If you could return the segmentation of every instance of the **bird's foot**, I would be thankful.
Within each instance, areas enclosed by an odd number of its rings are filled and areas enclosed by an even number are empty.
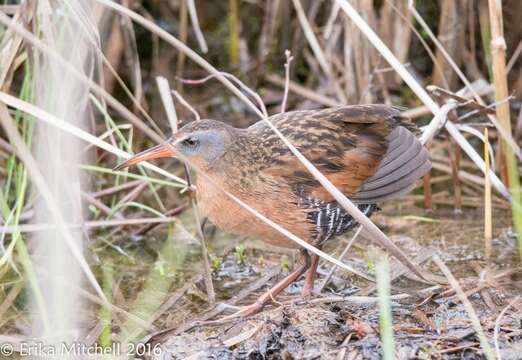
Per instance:
[[[303,300],[308,300],[312,297],[313,289],[313,283],[311,287],[309,284],[305,283],[301,292],[301,296]]]

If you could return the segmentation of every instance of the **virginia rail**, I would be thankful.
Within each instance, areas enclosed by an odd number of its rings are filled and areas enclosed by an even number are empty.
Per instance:
[[[328,240],[346,232],[356,225],[354,220],[313,177],[263,120],[245,129],[239,129],[215,120],[199,120],[187,124],[168,141],[134,156],[117,167],[121,168],[147,160],[180,155],[205,176],[197,176],[196,187],[198,204],[203,214],[219,227],[228,232],[257,237],[276,246],[296,248],[296,244],[254,216],[222,192],[221,188],[229,192],[259,212],[306,241],[320,248]],[[378,203],[394,198],[411,190],[417,179],[427,173],[431,166],[427,152],[415,136],[417,128],[395,108],[383,105],[357,105],[319,110],[294,111],[272,116],[268,119],[340,190],[359,206],[368,217],[376,210]],[[278,294],[307,271],[302,296],[310,296],[318,263],[318,257],[302,249],[300,263],[297,268],[251,305],[242,309],[238,315],[250,315],[258,312]]]

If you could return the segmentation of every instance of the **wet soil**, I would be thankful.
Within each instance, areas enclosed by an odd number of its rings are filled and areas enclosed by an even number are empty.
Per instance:
[[[286,273],[284,258],[272,249],[253,249],[248,247],[242,260],[230,245],[214,272],[214,277],[220,303],[211,307],[205,302],[201,284],[196,280],[181,300],[166,313],[162,331],[150,334],[144,340],[160,345],[163,350],[162,359],[380,359],[382,355],[379,333],[379,309],[376,302],[376,292],[373,284],[338,270],[325,288],[305,302],[299,296],[302,280],[293,285],[260,314],[247,319],[219,322],[214,321],[237,310],[237,306],[249,304]],[[401,248],[426,269],[441,274],[431,259],[433,254],[438,254],[458,279],[469,298],[493,349],[497,347],[503,359],[522,359],[522,301],[516,297],[522,294],[522,276],[515,244],[515,238],[509,228],[509,213],[497,216],[492,260],[488,263],[484,258],[483,226],[477,215],[472,213],[465,217],[449,213],[422,214],[418,217],[406,216],[395,210],[380,213],[374,218]],[[392,291],[392,308],[396,358],[405,359],[484,359],[478,339],[468,314],[450,286],[427,284],[419,281],[392,258],[391,265]],[[367,251],[372,245],[370,239],[360,237],[344,261],[357,269],[371,272],[372,264]],[[352,235],[330,244],[326,251],[335,255],[340,253]],[[316,286],[321,283],[331,264],[321,263]],[[289,255],[290,267],[293,258]]]

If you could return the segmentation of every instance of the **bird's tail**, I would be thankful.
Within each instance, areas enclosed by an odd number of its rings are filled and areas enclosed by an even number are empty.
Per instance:
[[[389,136],[389,144],[387,152],[381,161],[375,174],[366,180],[361,186],[356,193],[351,196],[352,200],[358,203],[376,203],[396,197],[405,194],[413,189],[417,180],[428,172],[431,168],[431,163],[429,159],[429,153],[412,132],[409,127],[401,124],[392,131]]]

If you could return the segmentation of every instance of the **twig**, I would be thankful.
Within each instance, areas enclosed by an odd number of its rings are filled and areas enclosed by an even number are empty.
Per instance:
[[[498,339],[499,335],[500,326],[502,318],[510,307],[512,307],[520,298],[520,296],[516,296],[513,300],[509,302],[507,306],[502,310],[498,316],[495,321],[494,332],[494,342],[496,354],[498,359],[500,360],[501,358],[499,343]]]
[[[251,89],[239,79],[235,76],[229,73],[220,71],[218,74],[211,74],[203,78],[199,79],[190,79],[178,78],[177,80],[184,84],[191,84],[189,85],[201,84],[214,78],[220,79],[220,76],[222,76],[233,81],[237,85],[244,91],[248,94],[255,99],[259,107],[258,109],[262,112],[263,116],[268,117],[268,114],[264,103],[259,95]]]
[[[113,214],[113,213],[112,209],[105,205],[104,203],[88,194],[89,193],[81,192],[81,197],[88,203],[92,205],[102,212],[104,214],[108,216],[112,216],[118,220],[122,220],[123,219],[121,215],[119,214]]]
[[[196,121],[198,121],[200,120],[200,116],[198,112],[196,111],[194,107],[189,104],[182,96],[178,91],[174,90],[171,90],[172,93],[181,104],[191,112],[194,114]]]
[[[338,82],[335,78],[330,65],[327,60],[325,55],[317,39],[307,18],[301,3],[300,0],[292,0],[295,9],[300,23],[306,38],[321,68],[333,84],[334,88],[339,99],[343,104],[347,104],[347,99]]]
[[[292,59],[293,61],[293,56],[291,56],[291,52],[288,50],[286,50],[285,53],[286,58],[286,62],[284,66],[285,70],[285,80],[284,93],[283,100],[281,106],[281,113],[283,113],[286,111],[286,107],[288,96],[290,81],[290,66]]]
[[[519,59],[519,57],[522,52],[522,39],[517,46],[517,47],[513,53],[507,64],[506,68],[506,72],[509,73],[518,59]]]
[[[505,102],[509,102],[514,99],[515,99],[515,95],[511,95],[506,98],[501,100],[502,101],[496,101],[487,105],[488,106],[480,106],[480,108],[476,109],[465,114],[461,116],[459,116],[457,120],[460,122],[470,117],[478,115],[482,113],[490,113],[492,110],[494,114],[496,112],[493,110],[496,106],[501,104]]]
[[[144,226],[136,231],[133,235],[134,236],[142,236],[153,229],[160,224],[159,222],[157,223],[151,223],[149,224]],[[186,209],[188,203],[185,203],[177,207],[166,212],[165,215],[166,217],[171,218],[179,214]]]
[[[195,1],[193,0],[186,0],[187,2],[189,15],[193,26],[196,37],[202,52],[207,54],[208,50],[208,47],[200,27],[199,24],[196,8]]]
[[[433,258],[434,261],[444,274],[448,280],[450,284],[455,291],[467,312],[474,329],[479,339],[484,354],[488,360],[494,360],[495,357],[491,348],[489,344],[479,319],[472,305],[465,294],[460,285],[453,275],[447,267],[436,254]]]
[[[143,182],[143,180],[134,180],[132,181],[126,182],[120,185],[114,186],[113,186],[109,188],[94,192],[90,194],[93,198],[98,198],[110,195],[112,195],[121,191],[124,191],[135,187]]]
[[[337,107],[342,105],[341,103],[329,97],[327,97],[311,90],[290,80],[288,88],[294,93],[312,101],[325,106],[333,107]],[[268,74],[265,76],[265,80],[275,85],[285,88],[287,82],[283,78],[277,75],[273,74]]]

